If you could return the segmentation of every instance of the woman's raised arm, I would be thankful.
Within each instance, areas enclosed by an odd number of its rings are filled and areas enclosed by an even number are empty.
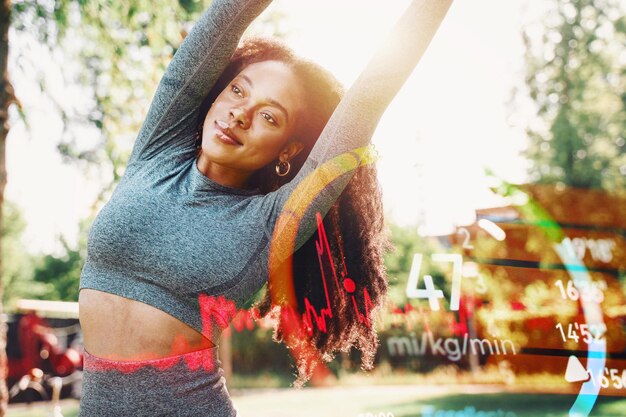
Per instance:
[[[136,140],[129,163],[139,160],[148,160],[159,154],[176,150],[194,150],[194,133],[200,105],[226,66],[246,28],[271,2],[271,0],[214,0],[196,23],[175,54],[159,84],[143,125]]]
[[[431,41],[453,0],[414,0],[395,25],[393,31],[371,59],[364,70],[346,94],[331,117],[309,157],[316,165],[334,156],[368,144],[383,113],[420,60]],[[300,177],[308,173],[302,171]]]
[[[379,121],[385,110],[423,55],[450,7],[452,0],[414,0],[395,25],[392,32],[373,57],[359,77],[347,92],[329,120],[304,165],[296,177],[289,183],[267,196],[268,202],[269,230],[273,230],[273,226],[289,198],[289,211],[300,210],[308,206],[294,249],[299,248],[315,230],[315,212],[319,211],[324,215],[351,178],[350,174],[331,179],[332,174],[315,171],[318,166],[338,155],[368,145]],[[327,176],[302,187],[298,187],[303,180],[312,173],[316,176]],[[321,183],[327,183],[332,180],[331,184],[321,190],[315,189]]]

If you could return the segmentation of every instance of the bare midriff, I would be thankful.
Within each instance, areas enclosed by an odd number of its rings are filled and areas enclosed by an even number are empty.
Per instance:
[[[196,330],[174,317],[163,311],[142,302],[93,289],[85,288],[79,291],[79,319],[82,331],[85,350],[95,356],[112,360],[126,361],[157,359],[209,348],[215,346],[212,342]]]

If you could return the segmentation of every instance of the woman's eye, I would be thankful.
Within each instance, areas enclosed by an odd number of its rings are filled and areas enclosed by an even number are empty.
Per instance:
[[[276,124],[276,122],[272,116],[268,113],[262,113],[262,117],[272,124]]]
[[[243,96],[243,94],[241,90],[240,90],[238,86],[234,85],[231,86],[231,91],[232,91],[236,94],[240,96]]]

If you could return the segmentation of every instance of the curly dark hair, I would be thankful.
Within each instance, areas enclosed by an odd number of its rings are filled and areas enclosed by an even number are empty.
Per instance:
[[[362,369],[371,369],[379,341],[373,325],[373,313],[383,305],[388,288],[383,258],[384,252],[392,248],[385,229],[381,193],[375,164],[358,167],[339,197],[324,217],[323,224],[331,250],[332,259],[338,270],[346,270],[358,290],[353,301],[344,290],[334,285],[329,289],[334,318],[327,320],[325,329],[305,325],[310,335],[310,343],[317,348],[321,358],[329,362],[338,351],[346,352],[354,347],[361,351]],[[344,94],[344,89],[332,74],[316,63],[297,56],[286,44],[273,38],[253,37],[242,41],[234,53],[229,63],[202,105],[198,120],[197,146],[200,147],[201,129],[205,117],[214,100],[247,65],[265,61],[279,61],[289,66],[301,83],[307,98],[306,117],[301,125],[296,127],[296,136],[305,148],[290,161],[292,169],[286,177],[277,176],[274,169],[278,159],[258,171],[252,176],[250,184],[267,193],[275,190],[293,179],[304,163],[315,143]],[[316,244],[320,234],[316,232],[293,255],[293,274],[299,317],[305,314],[305,298],[317,310],[326,305],[326,297],[321,285],[321,275]],[[296,357],[298,376],[295,384],[300,385],[310,378],[312,369],[311,358]],[[285,316],[280,314],[273,338],[279,342],[285,342]],[[268,290],[258,307],[262,314],[268,314],[273,307]],[[296,349],[291,350],[297,356]]]

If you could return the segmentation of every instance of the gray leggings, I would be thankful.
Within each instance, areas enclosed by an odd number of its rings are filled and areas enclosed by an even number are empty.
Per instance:
[[[83,391],[80,403],[79,417],[178,416],[191,417],[238,417],[230,399],[217,355],[217,346],[212,348],[157,359],[136,361],[116,361],[94,356],[84,350],[83,383]]]

